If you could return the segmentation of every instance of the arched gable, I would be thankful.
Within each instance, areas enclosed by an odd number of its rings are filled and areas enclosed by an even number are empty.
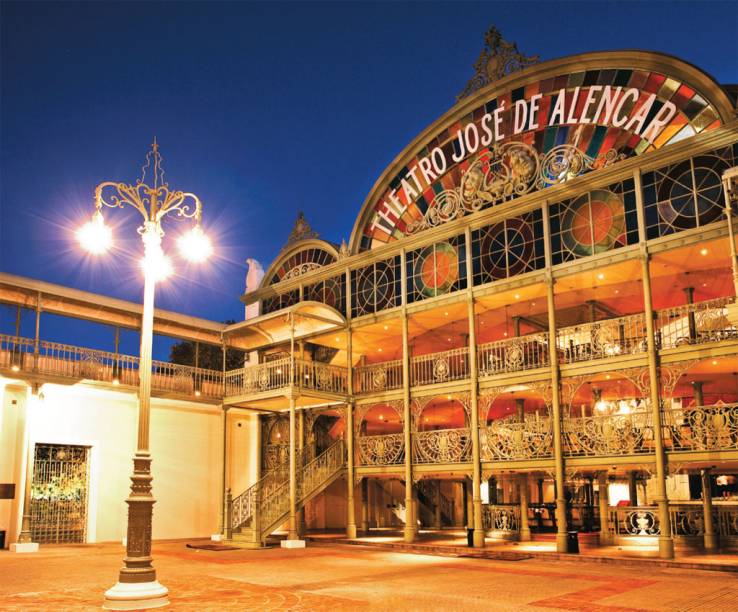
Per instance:
[[[735,111],[727,95],[710,76],[682,60],[660,53],[636,51],[588,53],[538,64],[504,77],[465,98],[413,140],[379,178],[363,204],[352,233],[350,250],[353,254],[392,242],[464,215],[567,180],[625,158],[640,155],[715,128],[734,119]]]

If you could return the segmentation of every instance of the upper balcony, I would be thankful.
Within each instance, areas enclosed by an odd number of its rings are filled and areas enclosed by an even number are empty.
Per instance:
[[[64,383],[85,381],[103,383],[122,388],[136,388],[139,383],[139,358],[106,351],[79,347],[55,342],[39,341],[37,351],[34,339],[0,334],[0,371],[12,377],[39,378],[39,382],[59,382]],[[223,372],[152,360],[152,392],[161,395],[169,395],[198,400],[220,401],[223,394]]]

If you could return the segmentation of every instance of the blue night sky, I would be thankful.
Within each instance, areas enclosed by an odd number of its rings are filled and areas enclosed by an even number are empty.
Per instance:
[[[282,3],[2,2],[0,270],[130,300],[141,300],[142,284],[135,260],[141,249],[133,210],[111,211],[107,217],[116,230],[116,251],[95,261],[81,254],[72,232],[91,213],[93,188],[101,180],[135,181],[154,135],[158,138],[170,186],[197,193],[204,203],[204,223],[216,244],[217,258],[203,268],[179,265],[176,278],[167,281],[157,294],[157,306],[216,320],[241,319],[246,257],[255,257],[267,268],[286,240],[299,209],[322,237],[337,242],[348,238],[363,200],[385,167],[417,133],[448,109],[471,75],[488,26],[493,23],[524,52],[545,60],[588,51],[637,48],[672,53],[702,68],[722,83],[738,83],[738,2],[694,2]],[[42,337],[81,344],[79,328],[44,317]],[[113,332],[97,330],[83,343],[111,349]],[[173,250],[179,222],[170,221],[165,242]],[[12,313],[3,308],[0,332],[12,331]],[[135,353],[135,338],[127,339],[123,348]],[[33,333],[28,315],[22,331]],[[164,357],[166,342],[155,351]]]

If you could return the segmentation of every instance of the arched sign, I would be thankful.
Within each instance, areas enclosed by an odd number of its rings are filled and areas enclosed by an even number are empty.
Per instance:
[[[723,91],[708,76],[680,60],[655,53],[628,52],[589,54],[541,64],[509,76],[466,99],[420,135],[383,174],[365,202],[352,234],[352,252],[368,250],[468,214],[567,180],[635,155],[640,155],[715,128],[727,120],[732,107]]]

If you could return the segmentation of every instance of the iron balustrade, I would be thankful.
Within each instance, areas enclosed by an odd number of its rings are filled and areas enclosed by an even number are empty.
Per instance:
[[[482,523],[485,531],[495,531],[507,533],[514,533],[520,531],[520,508],[519,504],[482,504]]]
[[[478,346],[478,370],[480,376],[488,376],[501,373],[514,372],[544,367],[549,365],[548,333],[539,333],[482,344]]]
[[[336,394],[346,394],[348,390],[348,372],[347,368],[314,361],[310,361],[299,359],[295,359],[296,385],[302,388]]]
[[[738,338],[738,331],[728,318],[727,306],[733,302],[735,298],[719,298],[692,304],[687,304],[658,311],[656,315],[656,335],[659,348],[665,349],[672,348],[688,344],[698,344]]]
[[[440,352],[412,357],[410,361],[410,379],[413,386],[433,384],[465,379],[469,377],[469,347],[463,347]]]
[[[663,410],[664,445],[667,450],[680,451],[705,451],[734,450],[738,449],[738,403],[704,406],[693,406]]]
[[[643,312],[631,315],[609,319],[563,328],[557,331],[557,339],[556,343],[559,353],[559,361],[565,364],[630,354],[643,353],[647,351],[647,343],[646,320]]]
[[[356,436],[356,446],[358,450],[358,463],[361,465],[395,465],[404,463],[404,433],[397,433],[384,435]]]
[[[605,456],[628,455],[654,452],[655,444],[651,416],[651,412],[646,409],[628,413],[574,417],[570,415],[563,420],[563,431],[564,453],[570,456]]]
[[[394,360],[375,364],[354,367],[354,392],[358,394],[385,391],[403,388],[403,375],[402,360]]]
[[[480,428],[481,456],[483,461],[548,458],[553,457],[553,433],[552,422],[549,416],[542,416],[536,415],[526,415],[524,422],[512,418],[498,419]]]
[[[467,428],[456,428],[431,431],[425,431],[413,432],[412,438],[413,452],[413,462],[419,464],[438,464],[468,462],[471,458],[471,430]]]
[[[618,506],[609,510],[609,527],[611,534],[623,537],[659,536],[661,532],[658,510],[656,506]],[[704,535],[704,507],[701,501],[693,502],[669,502],[669,517],[672,535],[676,537],[700,537]],[[722,539],[730,540],[738,537],[738,504],[713,501],[713,522],[715,533]]]
[[[8,367],[16,371],[33,372],[54,376],[133,386],[139,385],[139,358],[112,352],[80,347],[57,342],[39,341],[37,353],[35,340],[4,335],[0,335],[0,367]],[[223,373],[218,371],[152,360],[152,389],[156,391],[201,396],[211,398],[221,398],[223,391]]]

